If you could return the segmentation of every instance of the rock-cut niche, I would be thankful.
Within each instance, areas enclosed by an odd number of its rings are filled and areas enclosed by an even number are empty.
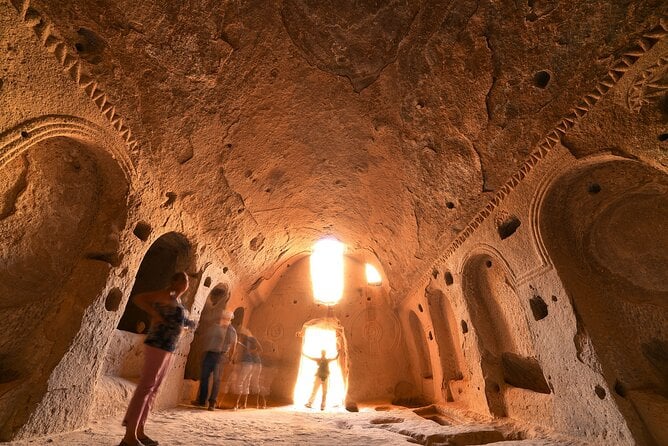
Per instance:
[[[418,373],[418,388],[421,388],[423,398],[430,401],[434,400],[433,387],[433,373],[429,349],[424,328],[418,317],[414,311],[410,311],[408,317],[408,321],[411,333],[411,337],[413,342],[412,349],[416,354]]]
[[[484,389],[490,413],[498,417],[509,416],[521,418],[526,415],[520,412],[527,403],[521,399],[513,397],[514,389],[523,389],[540,394],[549,394],[550,390],[536,357],[525,315],[525,310],[522,306],[510,279],[508,271],[497,257],[486,254],[478,254],[469,259],[464,268],[463,283],[472,323],[476,330],[481,357],[482,374],[485,380]],[[539,399],[538,395],[534,395],[529,399],[535,402]]]
[[[132,297],[139,293],[161,289],[168,285],[171,277],[177,271],[194,271],[195,260],[193,250],[189,241],[181,234],[174,232],[169,232],[159,237],[151,246],[146,253],[137,272],[134,285],[130,294],[130,298],[123,315],[118,325],[118,329],[134,333],[145,333],[149,326],[148,315],[134,304]],[[184,305],[189,309],[192,303],[197,286],[191,281],[189,288],[182,298]]]
[[[449,384],[452,381],[461,380],[463,376],[460,368],[462,363],[461,351],[459,349],[460,341],[458,328],[450,302],[444,293],[438,289],[429,289],[424,293],[429,303],[430,313],[435,336],[439,351],[440,364],[443,375],[443,381],[445,393],[443,396],[447,401],[453,401],[453,396]]]
[[[585,164],[565,174],[555,182],[548,192],[539,217],[542,238],[569,295],[578,318],[578,332],[574,338],[579,360],[596,369],[598,364],[589,364],[591,356],[582,351],[590,340],[600,361],[609,389],[615,389],[614,398],[642,443],[665,444],[668,439],[659,421],[668,409],[668,288],[668,230],[668,175],[636,161],[608,159],[595,164]],[[594,400],[606,395],[601,390],[592,388],[589,397]]]
[[[104,290],[111,268],[119,259],[119,231],[125,227],[128,186],[121,168],[105,150],[92,144],[65,137],[54,137],[37,143],[5,165],[0,175],[0,262],[0,315],[3,331],[0,341],[0,428],[0,442],[23,429],[35,434],[74,429],[85,424],[88,406],[74,405],[71,411],[56,411],[50,416],[50,405],[58,403],[45,395],[50,375],[60,362],[58,381],[60,386],[69,390],[60,395],[60,404],[80,398],[92,389],[95,374],[83,378],[73,370],[95,370],[98,346],[94,343],[73,343],[77,333],[95,331],[82,317],[87,308],[98,301],[100,313],[111,319],[113,314],[106,311]],[[70,370],[62,364],[61,360],[76,363]],[[32,413],[32,423],[21,428]],[[66,350],[71,352],[63,359]]]

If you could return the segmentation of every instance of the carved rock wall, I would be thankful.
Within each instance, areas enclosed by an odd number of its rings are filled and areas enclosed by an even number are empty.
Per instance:
[[[386,291],[381,288],[367,286],[364,274],[364,264],[347,257],[345,263],[345,286],[342,300],[333,309],[331,316],[339,320],[342,326],[348,350],[349,383],[348,400],[354,402],[389,401],[395,398],[395,389],[400,382],[410,382],[403,335],[396,314],[388,305]],[[291,401],[298,370],[302,340],[296,335],[308,321],[328,316],[327,306],[316,304],[313,299],[309,270],[309,258],[305,257],[290,264],[267,300],[252,310],[248,326],[264,347],[264,357],[278,370],[272,389],[272,396],[284,401]]]

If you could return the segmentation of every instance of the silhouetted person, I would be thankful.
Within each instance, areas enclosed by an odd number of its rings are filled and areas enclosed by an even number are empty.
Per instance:
[[[258,340],[249,331],[241,336],[242,340],[241,344],[244,349],[242,352],[240,373],[239,378],[238,395],[235,410],[241,407],[246,408],[247,404],[248,395],[251,391],[259,395],[260,391],[259,380],[262,368],[261,357],[260,355],[262,348]],[[243,406],[239,406],[242,396],[244,397]]]
[[[198,399],[193,401],[193,405],[204,406],[208,395],[208,410],[214,410],[220,386],[223,369],[231,360],[235,352],[237,340],[237,334],[235,329],[229,324],[234,316],[232,312],[228,311],[224,311],[221,315],[218,323],[213,325],[206,331],[204,336],[205,342],[205,353],[202,365],[199,388]],[[212,389],[209,396],[209,377],[213,375]]]
[[[123,423],[126,427],[125,435],[119,446],[156,446],[158,442],[148,437],[144,431],[145,422],[158,390],[169,368],[176,347],[184,327],[194,328],[195,323],[186,317],[186,311],[179,298],[188,289],[188,277],[183,271],[173,275],[167,288],[162,290],[143,293],[134,296],[133,302],[150,316],[151,323],[149,331],[144,342],[145,346],[144,363],[140,378],[125,415]]]
[[[326,350],[322,350],[320,358],[311,357],[302,353],[305,357],[316,362],[318,366],[315,376],[313,389],[310,397],[305,407],[311,408],[316,395],[319,388],[322,387],[322,393],[321,410],[324,410],[326,405],[326,399],[328,387],[328,380],[330,372],[329,369],[329,363],[334,360],[338,359],[339,353],[333,358],[326,358]]]

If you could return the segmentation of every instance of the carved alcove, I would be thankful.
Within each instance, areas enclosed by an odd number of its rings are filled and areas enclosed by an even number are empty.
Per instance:
[[[472,323],[476,331],[481,358],[480,365],[485,382],[484,390],[490,413],[497,417],[508,416],[517,412],[526,404],[522,400],[527,400],[526,391],[532,392],[534,400],[540,398],[540,394],[549,394],[551,391],[547,384],[540,365],[537,359],[525,313],[514,285],[514,280],[506,265],[497,255],[489,253],[473,253],[467,260],[463,269],[463,287]]]
[[[109,299],[118,301],[119,290],[105,290],[110,271],[121,263],[123,255],[119,251],[120,232],[125,226],[129,174],[105,146],[100,131],[83,120],[70,117],[44,117],[23,124],[1,136],[2,172],[0,183],[0,261],[3,266],[0,270],[0,316],[5,321],[0,372],[0,386],[9,386],[1,404],[1,422],[16,427],[24,424],[31,412],[48,413],[54,405],[70,405],[69,415],[44,417],[40,425],[29,424],[22,427],[27,433],[42,433],[79,427],[86,422],[96,372],[101,364],[96,351],[106,347],[105,331],[114,318],[118,303],[109,307]],[[48,379],[59,381],[67,390],[56,395],[47,391]],[[88,318],[97,312],[100,319],[93,322]],[[88,378],[81,380],[82,369]],[[3,429],[0,439],[9,433]],[[14,404],[25,400],[29,404]]]
[[[668,175],[637,161],[610,157],[587,159],[557,179],[547,193],[540,215],[541,236],[569,295],[578,319],[578,331],[574,339],[578,353],[578,359],[596,369],[586,351],[589,343],[593,344],[609,388],[615,390],[614,395],[607,395],[603,389],[593,389],[589,398],[615,398],[632,429],[641,438],[653,435],[658,442],[661,407],[668,407],[668,402],[664,395],[668,392],[667,371],[668,334],[666,330],[668,318],[667,256],[668,236],[665,226],[668,216]]]

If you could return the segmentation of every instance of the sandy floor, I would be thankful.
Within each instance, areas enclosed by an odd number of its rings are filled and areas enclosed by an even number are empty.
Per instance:
[[[425,436],[438,432],[485,429],[483,425],[473,425],[453,427],[443,426],[425,419],[406,409],[395,409],[381,412],[368,408],[356,413],[340,412],[324,413],[287,407],[262,410],[252,409],[238,411],[226,410],[208,411],[192,407],[179,407],[175,409],[152,414],[146,428],[148,434],[165,446],[176,445],[360,445],[368,446],[393,445],[406,445],[412,443],[424,443]],[[119,417],[93,423],[89,428],[81,431],[38,439],[4,443],[8,445],[65,445],[72,446],[95,445],[117,445],[122,437],[123,429],[120,424],[121,419]],[[552,445],[567,444],[541,440],[493,443],[506,446],[514,444]],[[467,444],[482,444],[476,442]]]

